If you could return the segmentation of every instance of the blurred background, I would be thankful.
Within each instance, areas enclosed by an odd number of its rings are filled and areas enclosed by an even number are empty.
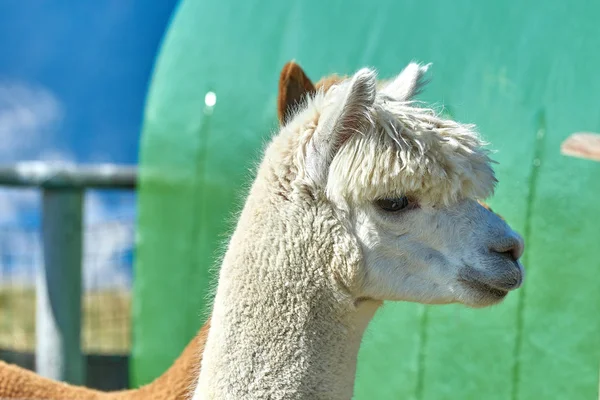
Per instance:
[[[106,163],[137,165],[144,104],[155,58],[176,2],[172,0],[154,2],[109,0],[100,2],[44,2],[34,1],[0,2],[0,148],[0,164],[32,167]],[[84,198],[82,277],[83,290],[82,333],[83,350],[94,354],[127,356],[131,349],[130,318],[136,208],[136,196],[134,190],[88,190]],[[0,358],[12,359],[32,368],[35,345],[35,276],[43,264],[41,228],[42,216],[42,192],[35,188],[0,186]],[[126,363],[120,372],[127,371]]]
[[[0,4],[0,357],[56,379],[107,389],[142,386],[160,375],[173,363],[210,314],[210,295],[220,251],[229,233],[264,144],[277,129],[276,104],[278,74],[285,63],[295,58],[314,82],[331,73],[350,74],[364,66],[376,66],[382,79],[396,75],[409,61],[432,62],[431,82],[419,99],[441,106],[457,121],[475,123],[493,150],[499,184],[490,205],[525,237],[526,284],[499,306],[477,311],[457,305],[436,307],[405,303],[385,305],[368,328],[359,356],[355,398],[454,399],[598,399],[600,369],[600,200],[600,161],[561,154],[562,143],[575,132],[600,132],[600,2],[589,0],[570,2],[528,0],[495,2],[424,0],[332,0],[324,3],[319,0],[190,0],[150,2],[131,0],[67,3],[24,0]],[[60,303],[66,329],[76,339],[62,353],[74,355],[75,372],[54,371],[48,360],[56,334],[47,305]],[[80,179],[86,167],[100,165],[84,178]]]

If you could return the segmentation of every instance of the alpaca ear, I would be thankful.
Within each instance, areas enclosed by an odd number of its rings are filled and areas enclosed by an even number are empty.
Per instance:
[[[333,88],[327,105],[320,116],[318,124],[306,151],[306,173],[316,183],[325,185],[330,164],[340,148],[352,135],[363,133],[372,121],[371,111],[376,97],[376,72],[367,68],[363,68],[353,75],[350,80],[342,83],[337,87]]]
[[[280,74],[277,105],[278,105],[278,117],[281,125],[285,125],[292,117],[298,106],[303,101],[307,94],[314,94],[316,90],[313,84],[300,66],[293,61],[289,61],[283,68]]]
[[[381,93],[399,101],[409,101],[420,92],[427,82],[423,80],[424,76],[431,65],[432,64],[422,65],[412,62],[404,70],[381,90]]]

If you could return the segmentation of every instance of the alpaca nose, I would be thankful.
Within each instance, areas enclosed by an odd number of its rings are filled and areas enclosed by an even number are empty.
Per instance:
[[[499,240],[495,242],[490,246],[490,251],[501,254],[505,254],[510,257],[513,261],[517,261],[522,255],[524,251],[524,242],[521,236],[514,232],[510,232],[510,233]]]

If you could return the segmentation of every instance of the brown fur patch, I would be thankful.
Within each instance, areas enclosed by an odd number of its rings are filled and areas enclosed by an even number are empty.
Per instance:
[[[210,319],[209,319],[175,362],[164,374],[151,383],[138,389],[115,392],[102,392],[79,386],[70,385],[44,378],[33,372],[0,361],[0,399],[78,400],[188,400],[195,384],[197,373],[210,326]]]
[[[335,74],[328,76],[324,77],[317,82],[315,86],[318,90],[322,90],[323,92],[327,92],[331,87],[332,86],[348,78],[347,76],[340,76],[336,74]]]

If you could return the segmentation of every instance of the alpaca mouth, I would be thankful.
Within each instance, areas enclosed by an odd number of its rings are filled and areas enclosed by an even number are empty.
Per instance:
[[[495,300],[499,301],[505,298],[509,292],[518,288],[521,286],[523,279],[522,267],[516,260],[510,267],[504,268],[501,274],[495,274],[495,276],[491,277],[474,268],[467,264],[463,267],[459,273],[458,280],[462,285],[468,289],[486,297],[490,300]]]
[[[485,293],[497,298],[500,299],[504,298],[508,293],[510,291],[497,288],[478,280],[460,278],[459,281],[467,287],[476,291]]]

